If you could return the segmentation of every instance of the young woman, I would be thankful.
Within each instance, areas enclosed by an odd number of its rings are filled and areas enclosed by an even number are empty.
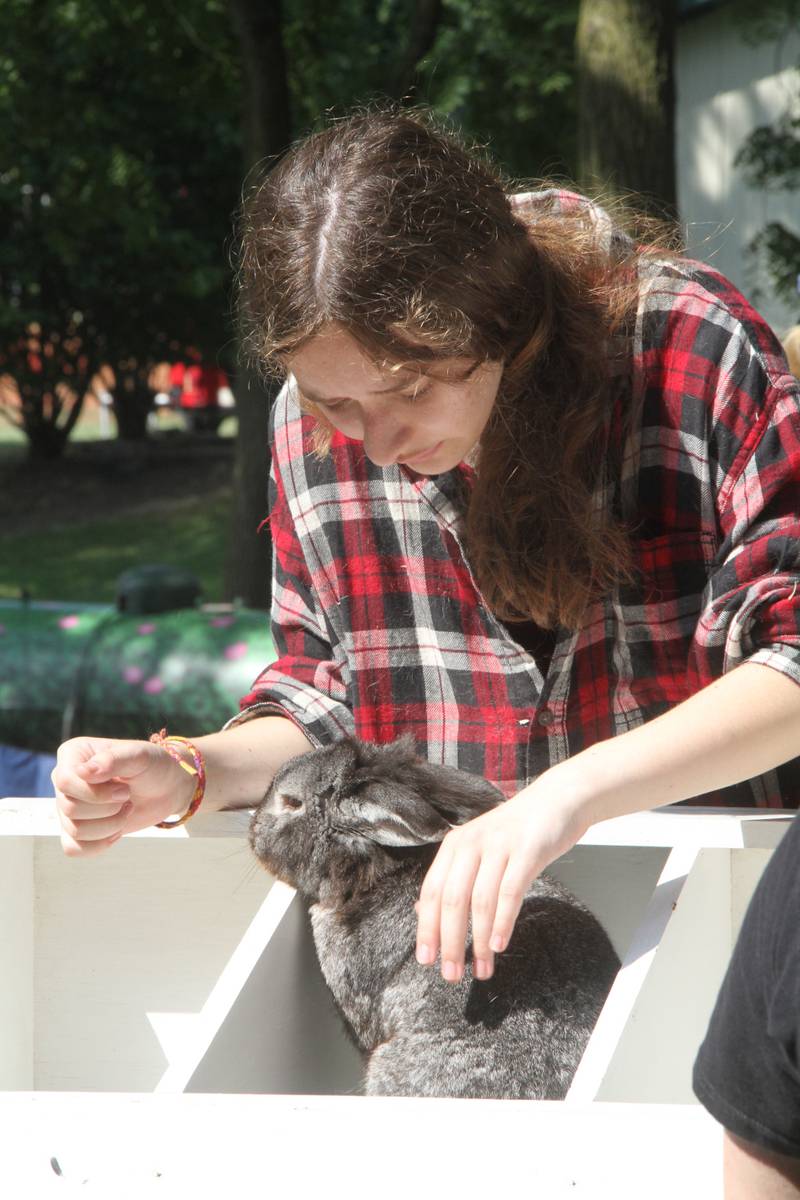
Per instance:
[[[463,972],[466,928],[471,915],[474,975],[487,978],[507,942],[527,884],[596,820],[679,801],[793,807],[800,795],[800,611],[800,395],[774,336],[734,288],[710,268],[637,245],[589,201],[553,190],[513,197],[493,167],[417,113],[357,113],[297,146],[254,191],[244,210],[240,274],[242,318],[251,355],[288,379],[272,413],[271,529],[275,551],[273,621],[279,659],[262,674],[234,723],[188,747],[79,738],[62,747],[54,776],[67,854],[96,853],[125,833],[182,811],[199,792],[176,758],[204,759],[207,807],[254,805],[280,761],[349,732],[380,742],[410,731],[423,755],[486,775],[509,797],[504,806],[448,834],[425,882],[419,902],[419,958],[455,981]]]

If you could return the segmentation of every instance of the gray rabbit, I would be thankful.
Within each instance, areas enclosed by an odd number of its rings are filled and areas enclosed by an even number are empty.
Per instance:
[[[293,886],[309,901],[313,935],[323,975],[359,1047],[368,1055],[366,1094],[465,1097],[563,1098],[620,963],[601,924],[569,892],[551,878],[539,877],[529,889],[507,951],[496,958],[494,977],[487,981],[473,980],[468,967],[460,984],[445,983],[436,968],[418,966],[415,957],[416,917],[414,903],[437,846],[450,827],[485,812],[504,799],[488,782],[456,769],[427,763],[416,756],[412,740],[407,737],[380,747],[350,739],[295,757],[281,768],[251,821],[250,841],[255,854],[272,874]]]

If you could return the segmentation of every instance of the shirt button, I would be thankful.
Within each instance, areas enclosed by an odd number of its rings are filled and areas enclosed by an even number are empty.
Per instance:
[[[537,715],[537,722],[540,726],[547,727],[551,726],[555,719],[553,712],[547,708],[543,708]]]

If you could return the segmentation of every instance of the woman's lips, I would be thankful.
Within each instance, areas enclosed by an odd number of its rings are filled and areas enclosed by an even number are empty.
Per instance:
[[[440,441],[427,449],[417,453],[407,456],[401,461],[402,465],[410,466],[413,469],[415,465],[422,464],[436,455],[443,445],[443,441]]]

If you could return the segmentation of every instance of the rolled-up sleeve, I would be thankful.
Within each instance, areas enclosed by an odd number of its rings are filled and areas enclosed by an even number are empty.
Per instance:
[[[241,700],[241,711],[231,724],[269,714],[286,716],[298,726],[315,746],[326,745],[355,729],[350,705],[346,657],[335,650],[317,593],[311,585],[309,569],[293,519],[286,484],[297,478],[298,461],[287,461],[286,454],[297,433],[287,436],[285,388],[276,402],[271,425],[273,456],[270,478],[270,528],[273,550],[273,570],[271,618],[273,640],[279,657],[257,677],[250,692]],[[288,420],[299,424],[299,418],[290,416]]]
[[[751,416],[745,436],[719,438],[716,443],[736,450],[731,462],[718,464],[723,482],[718,492],[717,517],[722,540],[709,579],[694,645],[692,666],[701,685],[745,662],[765,664],[800,682],[800,389],[789,376],[782,376],[766,388],[763,407]]]

